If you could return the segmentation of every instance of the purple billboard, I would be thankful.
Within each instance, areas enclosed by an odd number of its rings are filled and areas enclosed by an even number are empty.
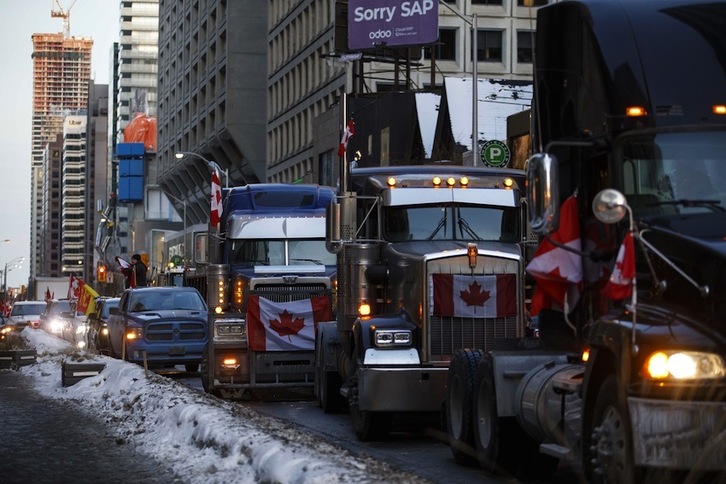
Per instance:
[[[388,47],[424,44],[435,42],[438,38],[438,0],[415,0],[411,1],[395,0],[349,0],[348,9],[348,46],[350,50],[369,49],[384,46]]]

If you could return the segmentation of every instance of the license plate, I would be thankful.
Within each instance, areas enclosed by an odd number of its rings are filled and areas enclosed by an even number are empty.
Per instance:
[[[183,346],[171,346],[169,349],[168,354],[171,356],[181,356],[185,354],[185,347]]]

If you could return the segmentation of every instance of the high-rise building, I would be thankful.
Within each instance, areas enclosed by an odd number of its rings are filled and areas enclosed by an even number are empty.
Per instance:
[[[40,227],[43,215],[43,189],[45,172],[43,168],[44,153],[48,144],[55,141],[57,136],[63,132],[63,121],[67,113],[75,113],[86,109],[88,100],[88,88],[91,76],[91,56],[93,40],[89,38],[77,37],[66,37],[63,33],[47,34],[38,34],[32,35],[33,49],[32,156],[31,165],[31,225],[30,277],[47,275],[42,269],[51,265],[42,262],[41,239],[44,235]],[[57,200],[48,200],[53,205]]]
[[[85,232],[84,221],[86,207],[85,198],[87,123],[87,115],[83,114],[66,116],[63,123],[61,186],[62,265],[62,275],[73,275],[77,277],[83,277],[84,249]]]

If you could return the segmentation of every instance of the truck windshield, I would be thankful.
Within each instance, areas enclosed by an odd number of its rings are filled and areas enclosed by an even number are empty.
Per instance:
[[[717,213],[726,211],[726,132],[701,132],[661,133],[629,137],[622,143],[619,152],[622,163],[622,188],[636,217],[647,217],[677,215],[688,213]]]
[[[241,266],[270,265],[304,265],[308,264],[325,265],[336,265],[336,256],[326,250],[324,239],[284,239],[282,240],[232,240],[229,245],[228,264]]]
[[[511,243],[519,242],[519,214],[518,209],[488,206],[456,205],[437,205],[435,206],[420,206],[386,207],[383,212],[384,238],[390,242],[433,240],[500,241]]]

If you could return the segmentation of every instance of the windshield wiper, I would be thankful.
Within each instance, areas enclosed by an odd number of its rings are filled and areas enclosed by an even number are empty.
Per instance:
[[[685,207],[707,207],[713,210],[722,212],[726,211],[721,205],[721,201],[716,199],[679,199],[675,200],[666,200],[647,203],[643,206],[650,207],[668,205],[682,205]]]
[[[465,232],[471,237],[475,240],[483,240],[471,227],[468,223],[463,217],[459,217],[458,221],[460,229],[461,230]]]
[[[445,228],[446,224],[447,216],[445,211],[444,214],[442,218],[439,222],[437,226],[432,233],[428,236],[426,240],[433,240],[433,239],[441,229],[441,228]]]
[[[296,261],[309,262],[320,265],[323,265],[321,261],[319,260],[314,259],[298,258],[291,258],[290,261]]]

